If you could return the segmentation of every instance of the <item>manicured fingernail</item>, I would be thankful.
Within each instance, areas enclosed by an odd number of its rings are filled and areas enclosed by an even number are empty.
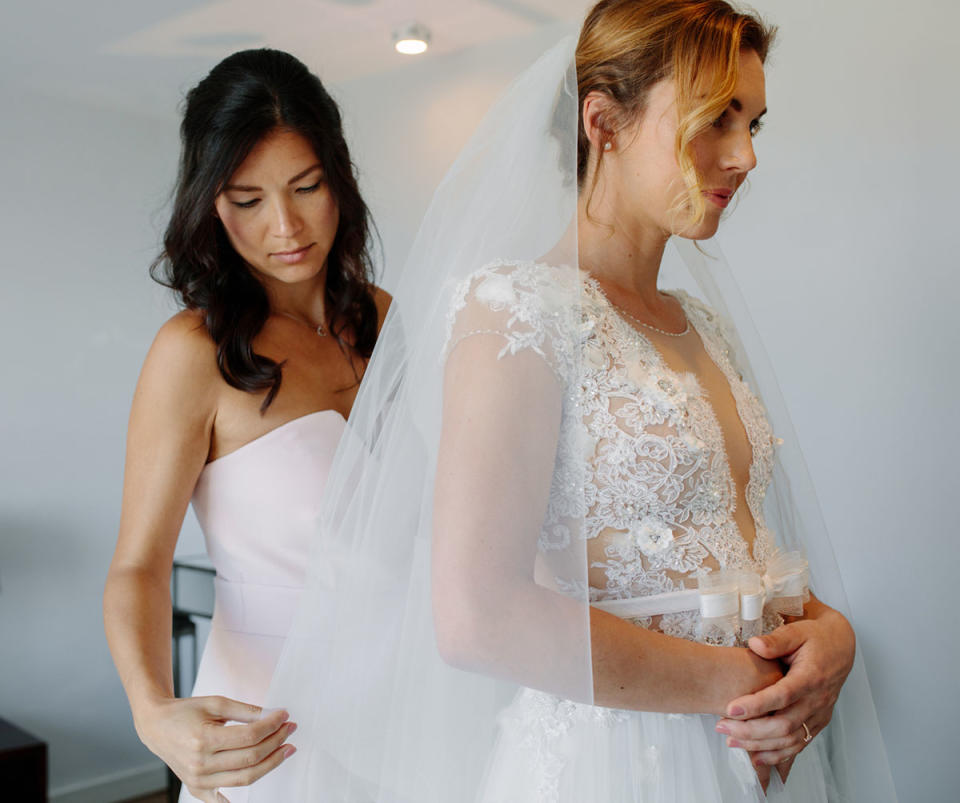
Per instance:
[[[725,723],[719,722],[715,727],[716,732],[726,734],[730,733],[729,727]]]
[[[296,747],[292,745],[286,745],[284,748],[284,759],[288,758],[293,755],[296,751]]]
[[[287,732],[288,736],[294,733],[297,729],[297,724],[295,723],[289,723]]]
[[[735,739],[731,738],[727,738],[727,746],[733,748],[737,748],[742,747],[741,743]]]
[[[745,715],[745,710],[740,706],[734,706],[728,710],[728,716],[733,717],[739,717]]]

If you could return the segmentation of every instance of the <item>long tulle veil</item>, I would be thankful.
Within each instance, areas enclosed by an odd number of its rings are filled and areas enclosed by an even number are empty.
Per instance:
[[[540,355],[556,376],[578,376],[579,356],[576,208],[577,85],[573,62],[575,38],[569,37],[542,56],[495,105],[438,188],[411,251],[332,468],[306,592],[268,694],[268,705],[286,707],[299,724],[296,755],[253,787],[251,801],[293,800],[332,803],[454,803],[474,800],[496,738],[498,715],[522,685],[543,688],[581,702],[593,701],[586,552],[578,531],[584,515],[583,488],[576,474],[564,477],[567,505],[553,516],[553,534],[546,538],[512,523],[545,517],[541,501],[506,491],[487,505],[503,537],[530,540],[537,562],[551,567],[540,597],[505,620],[493,609],[476,613],[496,648],[481,667],[465,667],[441,650],[435,623],[446,614],[444,597],[436,595],[432,527],[443,392],[443,358],[453,332],[451,314],[475,270],[497,259],[520,265],[548,254],[558,279],[543,303],[555,311],[556,332]],[[784,441],[767,501],[768,524],[784,547],[805,549],[811,565],[812,588],[825,602],[849,614],[833,552],[783,399],[731,274],[716,244],[679,242],[665,269],[665,283],[686,286],[730,321],[736,361],[766,405],[775,433]],[[831,754],[838,799],[852,801],[896,800],[866,676],[858,657],[827,733],[813,744]],[[576,397],[556,398],[556,380],[531,371],[518,378],[523,418],[504,422],[505,429],[541,416],[577,416]],[[516,454],[544,447],[524,441],[526,429],[518,427]],[[553,451],[579,448],[576,442],[546,444]]]

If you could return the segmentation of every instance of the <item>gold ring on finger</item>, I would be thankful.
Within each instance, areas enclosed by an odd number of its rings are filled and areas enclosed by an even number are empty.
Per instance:
[[[803,743],[809,743],[813,737],[806,723],[802,722],[802,726],[805,734],[803,738]]]

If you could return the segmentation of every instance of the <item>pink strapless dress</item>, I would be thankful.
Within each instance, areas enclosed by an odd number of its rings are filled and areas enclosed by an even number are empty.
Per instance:
[[[215,606],[210,632],[201,660],[192,696],[220,695],[256,705],[262,705],[301,594],[312,542],[316,535],[321,497],[336,448],[346,426],[343,417],[337,411],[323,410],[294,419],[204,467],[191,500],[205,538],[207,552],[216,569]],[[231,803],[244,803],[247,799],[247,788],[232,788],[223,790]],[[183,788],[180,803],[192,803],[196,800]]]

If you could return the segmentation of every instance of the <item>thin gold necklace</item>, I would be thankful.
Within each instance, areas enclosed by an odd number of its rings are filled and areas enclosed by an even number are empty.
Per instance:
[[[310,327],[313,328],[313,324],[289,313],[285,312],[281,312],[281,314],[297,322]],[[326,336],[328,333],[323,323],[316,325],[315,331],[318,336]]]

